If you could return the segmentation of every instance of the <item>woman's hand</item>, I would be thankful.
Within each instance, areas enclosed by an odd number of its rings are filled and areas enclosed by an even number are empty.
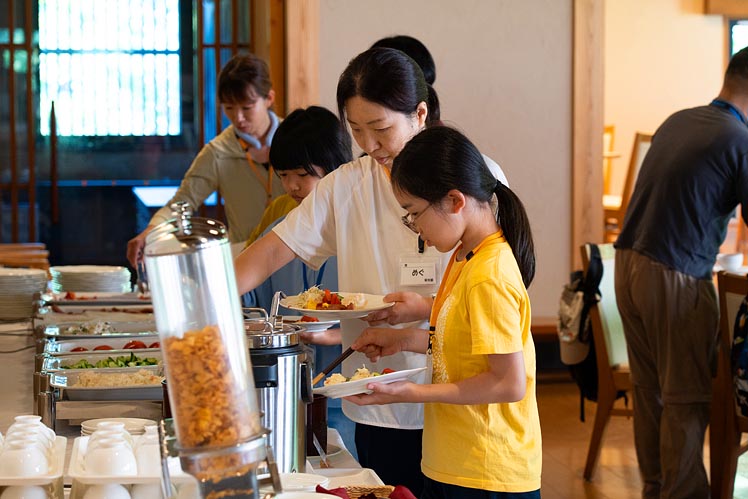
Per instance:
[[[431,297],[425,297],[413,292],[394,292],[384,296],[383,301],[387,303],[396,303],[391,307],[370,313],[362,319],[367,321],[370,326],[375,326],[385,324],[391,325],[420,320],[428,320],[431,311],[432,301]]]
[[[337,345],[342,343],[342,336],[340,328],[337,327],[328,329],[322,332],[311,333],[305,331],[299,334],[303,342],[310,344],[321,345]]]
[[[421,402],[418,395],[420,385],[409,381],[399,381],[387,384],[372,382],[366,387],[374,392],[370,394],[361,394],[344,397],[344,399],[360,406],[410,402],[408,403]]]

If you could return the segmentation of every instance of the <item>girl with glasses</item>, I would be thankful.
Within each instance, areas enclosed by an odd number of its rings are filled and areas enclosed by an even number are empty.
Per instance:
[[[421,499],[539,498],[542,459],[540,427],[535,392],[535,350],[530,330],[531,312],[527,290],[535,271],[534,247],[527,215],[520,200],[491,174],[477,148],[458,131],[444,127],[435,127],[421,132],[410,141],[395,159],[392,171],[393,194],[408,214],[402,221],[421,235],[427,245],[452,254],[432,308],[429,330],[369,328],[351,346],[373,360],[406,352],[431,353],[432,362],[432,385],[401,381],[387,384],[369,383],[372,394],[351,396],[346,399],[363,406],[383,404],[425,403],[422,470],[426,477]]]

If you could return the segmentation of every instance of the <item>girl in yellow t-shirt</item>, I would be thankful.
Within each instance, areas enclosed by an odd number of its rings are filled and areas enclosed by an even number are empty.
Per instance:
[[[347,397],[359,405],[425,402],[422,469],[426,479],[421,499],[450,498],[540,498],[541,438],[535,387],[535,352],[530,330],[531,309],[526,289],[534,277],[535,259],[531,231],[526,213],[520,200],[491,174],[477,148],[462,133],[448,127],[434,127],[423,130],[410,141],[394,161],[391,178],[396,199],[407,212],[402,222],[422,237],[426,244],[446,253],[455,249],[431,309],[430,330],[368,328],[351,346],[376,362],[380,357],[403,351],[432,353],[432,384],[420,385],[405,380],[389,384],[369,383],[372,394]]]

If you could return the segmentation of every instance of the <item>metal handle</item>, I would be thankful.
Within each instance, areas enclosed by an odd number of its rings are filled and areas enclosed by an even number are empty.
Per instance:
[[[302,401],[307,404],[311,404],[314,400],[313,387],[311,377],[311,369],[309,364],[306,360],[300,364],[301,388],[300,386],[301,392],[300,396]]]

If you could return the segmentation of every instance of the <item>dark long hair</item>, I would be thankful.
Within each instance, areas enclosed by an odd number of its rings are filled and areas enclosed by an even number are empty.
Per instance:
[[[439,100],[435,90],[426,82],[422,71],[416,62],[400,50],[385,48],[372,48],[354,57],[340,76],[337,88],[337,104],[341,122],[345,123],[345,104],[352,97],[359,96],[369,101],[409,116],[415,113],[420,102],[426,102],[428,110],[426,127],[438,122],[440,118]]]
[[[311,175],[318,176],[312,166],[317,166],[323,169],[326,175],[341,165],[352,161],[351,137],[340,125],[337,116],[326,108],[318,106],[311,106],[305,109],[296,109],[281,122],[274,136],[270,150],[270,162],[276,171],[291,170],[302,168]]]
[[[394,35],[396,36],[386,37],[379,40],[374,43],[371,48],[380,47],[390,48],[400,50],[413,59],[419,66],[423,72],[425,79],[428,84],[433,86],[436,78],[436,72],[435,63],[431,54],[423,43],[419,40],[408,35]]]
[[[535,275],[535,262],[534,245],[528,217],[522,203],[516,195],[493,176],[476,146],[466,137],[457,130],[442,125],[425,129],[412,138],[394,160],[391,175],[393,187],[411,195],[425,200],[432,204],[439,203],[453,188],[483,203],[489,203],[495,193],[498,201],[497,221],[517,261],[525,286],[529,287]]]

